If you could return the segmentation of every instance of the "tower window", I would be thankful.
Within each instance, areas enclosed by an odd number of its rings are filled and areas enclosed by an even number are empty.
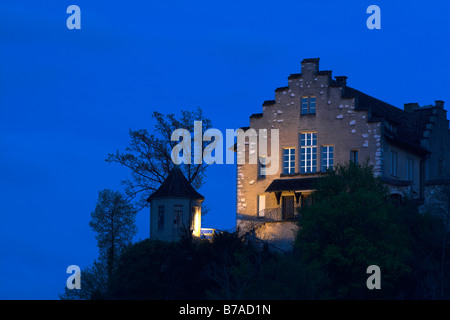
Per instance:
[[[163,206],[158,206],[158,230],[163,230],[164,228],[164,215],[165,207]]]
[[[174,226],[175,228],[179,228],[181,227],[183,223],[182,224],[183,212],[183,206],[181,205],[175,205],[174,208]]]
[[[199,206],[193,206],[192,209],[192,231],[194,236],[199,237],[200,237],[201,233],[201,211]]]

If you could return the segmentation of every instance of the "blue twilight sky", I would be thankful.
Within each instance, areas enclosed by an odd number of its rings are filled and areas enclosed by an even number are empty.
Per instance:
[[[209,0],[181,1],[95,0],[47,1],[1,0],[0,5],[0,299],[56,299],[65,287],[67,266],[75,264],[85,268],[98,256],[95,237],[88,224],[100,190],[106,188],[122,190],[120,182],[130,173],[118,165],[104,163],[107,154],[128,146],[128,129],[152,128],[151,112],[155,110],[165,113],[201,106],[215,127],[223,131],[249,125],[249,115],[262,111],[262,101],[274,99],[274,88],[287,85],[288,74],[300,72],[300,60],[320,56],[320,69],[333,71],[333,75],[346,75],[350,86],[400,107],[409,102],[431,104],[438,99],[450,104],[450,1],[384,1],[378,0],[362,1],[215,1]],[[214,165],[209,168],[207,181],[200,191],[211,209],[202,226],[226,229],[235,226],[235,167],[231,165]],[[68,30],[66,7],[76,3],[81,9],[81,30]],[[381,30],[368,30],[366,7],[376,3],[381,9]],[[139,230],[136,240],[149,236],[149,209],[138,213],[137,222]]]

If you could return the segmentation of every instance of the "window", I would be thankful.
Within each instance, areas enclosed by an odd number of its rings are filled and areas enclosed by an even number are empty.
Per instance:
[[[316,98],[315,96],[312,96],[308,97],[302,97],[301,102],[301,113],[302,115],[311,114],[315,114],[316,106]]]
[[[443,174],[444,162],[442,159],[439,159],[438,162],[438,172],[440,175]]]
[[[395,124],[391,122],[387,121],[386,124],[387,129],[391,131],[392,133],[396,133],[397,132],[397,128],[396,124]]]
[[[165,207],[163,206],[158,206],[158,230],[163,230],[164,228],[164,215]]]
[[[182,225],[183,207],[182,205],[175,205],[174,208],[174,227],[176,228],[180,228]]]
[[[302,97],[302,101],[301,112],[302,116],[304,114],[308,114],[308,97]]]
[[[192,209],[192,225],[191,230],[192,228],[192,234],[197,237],[200,237],[201,233],[201,212],[200,207],[196,206],[193,206]]]
[[[412,181],[413,179],[413,159],[409,158],[407,158],[406,168],[407,170],[407,179],[408,181]]]
[[[303,195],[302,193],[301,198],[301,205],[302,207],[307,206],[312,204],[312,195],[310,194]]]
[[[316,104],[316,98],[314,97],[310,97],[309,106],[309,113],[311,114],[315,114]]]
[[[351,150],[350,157],[350,161],[356,164],[358,163],[358,150]]]
[[[317,133],[301,133],[300,150],[300,173],[315,173],[317,165]]]
[[[396,176],[397,176],[397,152],[395,151],[391,151],[391,175]]]
[[[258,176],[261,178],[265,178],[266,176],[266,157],[264,156],[259,156]]]
[[[333,168],[334,150],[334,146],[322,146],[322,171],[327,171],[328,168]]]
[[[285,148],[283,152],[283,174],[294,174],[295,172],[295,148]]]
[[[258,195],[258,217],[264,217],[265,213],[265,195]]]

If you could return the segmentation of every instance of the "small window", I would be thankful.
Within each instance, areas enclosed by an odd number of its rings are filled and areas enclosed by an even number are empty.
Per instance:
[[[257,198],[258,211],[257,216],[260,217],[264,217],[265,215],[265,195],[258,195]]]
[[[316,98],[314,97],[310,97],[309,106],[309,114],[315,114],[316,106]]]
[[[315,114],[316,112],[316,97],[314,96],[311,96],[307,97],[302,97],[301,102],[301,113],[302,115],[311,114]]]
[[[183,213],[183,206],[181,205],[175,205],[174,208],[174,226],[175,228],[179,228],[182,226],[183,222],[182,223]]]
[[[407,158],[406,168],[407,170],[407,180],[409,181],[413,181],[413,159],[409,158]]]
[[[283,151],[283,174],[294,174],[295,172],[295,148],[285,148]]]
[[[391,151],[391,175],[396,177],[397,175],[397,152],[395,151]]]
[[[439,159],[438,162],[438,172],[440,175],[444,173],[443,170],[444,172],[444,161],[441,159]]]
[[[158,230],[163,230],[164,228],[164,215],[165,207],[163,206],[158,206]]]
[[[387,121],[386,124],[387,129],[391,131],[392,133],[396,133],[397,131],[397,125],[391,122]]]
[[[307,114],[308,114],[308,97],[302,97],[302,101],[301,112],[302,115]]]
[[[358,164],[358,150],[351,150],[350,157],[350,161],[356,164]]]
[[[322,146],[322,171],[326,171],[330,168],[333,168],[334,150],[334,146]]]
[[[310,194],[303,195],[302,193],[301,198],[301,205],[302,207],[307,206],[312,204],[312,195]]]

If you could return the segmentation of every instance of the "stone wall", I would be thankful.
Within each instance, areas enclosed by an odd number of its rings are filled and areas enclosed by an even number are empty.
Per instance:
[[[381,122],[368,122],[368,111],[356,111],[354,98],[342,98],[342,92],[344,84],[336,85],[331,81],[331,72],[315,72],[318,68],[318,60],[313,59],[302,63],[302,73],[291,75],[288,79],[288,86],[275,89],[275,99],[263,102],[262,114],[254,114],[250,119],[250,128],[258,129],[267,129],[268,143],[268,149],[270,154],[271,134],[269,129],[279,129],[279,169],[277,174],[263,178],[258,177],[258,165],[248,163],[250,153],[258,152],[256,145],[250,143],[246,144],[246,164],[237,166],[237,216],[239,220],[256,215],[258,210],[257,195],[264,194],[266,189],[274,179],[288,179],[292,177],[314,176],[319,174],[321,170],[321,145],[334,145],[334,164],[341,163],[347,163],[350,159],[350,153],[352,149],[357,150],[360,163],[368,159],[370,164],[375,167],[375,174],[380,175],[383,171],[383,152]],[[299,174],[300,170],[299,164],[300,148],[299,136],[300,132],[317,132],[317,174]],[[283,148],[295,148],[295,169],[296,175],[282,175]],[[301,115],[301,100],[302,96],[316,96],[316,114]],[[266,207],[277,206],[274,194],[266,194]]]
[[[269,245],[269,249],[274,251],[281,250],[286,252],[292,250],[296,234],[298,230],[298,225],[294,222],[267,222],[256,229],[256,237],[261,240],[267,242]]]

